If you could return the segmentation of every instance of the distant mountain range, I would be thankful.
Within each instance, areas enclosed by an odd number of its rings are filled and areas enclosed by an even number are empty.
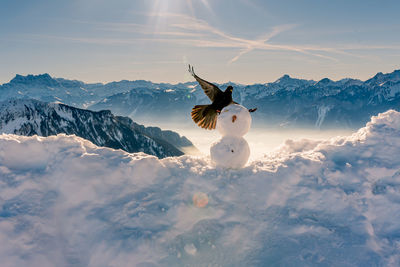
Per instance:
[[[319,81],[298,79],[285,75],[276,81],[271,83],[247,85],[228,83],[234,86],[234,99],[246,107],[259,107],[253,115],[255,123],[279,127],[311,127],[324,128],[335,127],[356,128],[365,124],[371,116],[389,109],[400,110],[400,70],[396,70],[391,73],[385,74],[379,73],[370,79],[363,81],[349,78],[336,81],[325,78]],[[98,110],[107,109],[118,115],[131,116],[136,120],[169,121],[175,121],[191,123],[190,114],[191,108],[196,104],[210,103],[196,82],[181,83],[174,85],[164,83],[160,84],[146,81],[123,81],[104,84],[88,84],[78,81],[73,81],[51,77],[47,74],[25,76],[17,75],[14,79],[0,87],[0,99],[17,98],[27,97],[49,102],[57,101],[77,107]],[[228,84],[218,84],[223,90]]]
[[[0,103],[0,133],[9,133],[27,136],[37,135],[42,136],[46,136],[55,135],[60,133],[71,134],[87,139],[97,145],[124,150],[128,152],[142,152],[162,158],[170,156],[178,156],[183,155],[185,150],[195,149],[192,143],[184,137],[180,137],[177,133],[170,131],[163,131],[159,128],[155,127],[145,127],[134,122],[129,118],[125,117],[115,116],[109,111],[102,111],[96,112],[72,107],[62,104],[50,103],[42,102],[37,100],[17,99],[12,99]]]

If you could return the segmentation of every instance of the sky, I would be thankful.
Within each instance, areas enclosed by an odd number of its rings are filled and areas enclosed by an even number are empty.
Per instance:
[[[141,79],[156,82],[179,83],[193,80],[187,71],[187,64],[193,64],[198,75],[210,81],[220,83],[231,81],[244,84],[271,82],[286,74],[293,77],[318,80],[326,77],[336,80],[349,77],[365,80],[379,72],[390,72],[400,68],[400,1],[373,1],[365,0],[339,1],[311,0],[306,1],[232,0],[73,0],[66,1],[44,0],[1,0],[0,19],[0,84],[8,82],[17,74],[33,74],[48,73],[53,76],[92,82],[104,82]]]

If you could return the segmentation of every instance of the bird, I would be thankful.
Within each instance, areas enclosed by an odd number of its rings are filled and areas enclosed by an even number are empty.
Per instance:
[[[191,115],[194,122],[200,127],[206,129],[211,130],[215,129],[217,121],[217,117],[223,108],[231,104],[238,104],[237,102],[233,101],[232,97],[233,87],[230,85],[223,91],[213,84],[201,78],[195,74],[193,66],[189,66],[189,73],[193,76],[203,89],[204,93],[208,96],[212,103],[208,105],[196,105],[192,108]],[[249,112],[254,112],[257,108],[253,109],[250,109]]]

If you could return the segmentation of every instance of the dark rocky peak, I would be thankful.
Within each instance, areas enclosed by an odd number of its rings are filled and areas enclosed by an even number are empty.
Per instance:
[[[369,85],[380,85],[386,82],[399,82],[400,80],[400,70],[394,70],[393,72],[384,74],[381,72],[377,73],[375,76],[370,79],[368,79],[368,80],[364,82]]]
[[[53,86],[58,84],[58,82],[54,79],[47,73],[43,73],[45,74],[34,75],[30,74],[26,76],[21,75],[17,74],[10,82],[10,84],[21,84],[38,85],[42,85]]]
[[[291,78],[288,74],[284,74],[284,75],[275,81],[274,83],[286,83],[296,79]]]

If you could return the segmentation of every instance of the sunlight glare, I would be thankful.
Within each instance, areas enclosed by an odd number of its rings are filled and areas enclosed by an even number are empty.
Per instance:
[[[157,32],[163,29],[167,29],[172,25],[174,21],[179,21],[183,23],[181,20],[186,17],[187,18],[189,17],[196,18],[196,12],[195,3],[200,3],[210,12],[208,13],[213,13],[210,5],[208,0],[155,0],[150,8],[150,13],[149,20],[147,24],[152,27],[154,32]]]

